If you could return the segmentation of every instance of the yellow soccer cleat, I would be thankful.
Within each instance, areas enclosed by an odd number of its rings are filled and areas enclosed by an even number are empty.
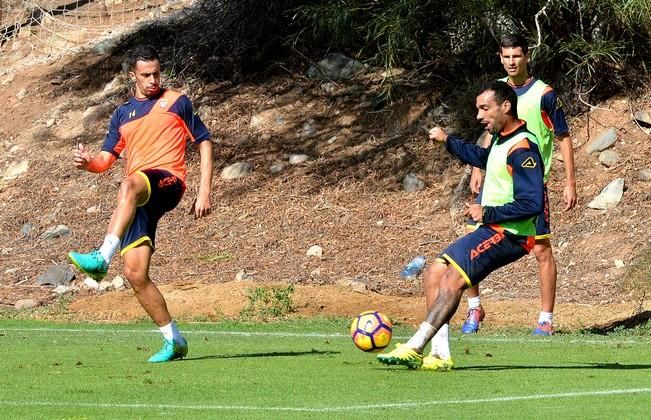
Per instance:
[[[453,369],[454,364],[451,358],[447,358],[443,359],[436,356],[429,355],[424,357],[422,363],[421,369],[427,370],[440,371],[448,371]]]
[[[423,356],[415,350],[405,346],[398,342],[395,349],[390,352],[385,354],[381,354],[377,356],[378,361],[384,364],[391,365],[404,365],[412,369],[418,369],[423,363]]]

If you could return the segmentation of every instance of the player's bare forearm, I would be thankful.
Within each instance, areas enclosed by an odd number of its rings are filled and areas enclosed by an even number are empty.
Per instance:
[[[573,148],[571,137],[566,135],[558,138],[559,144],[559,149],[560,149],[564,164],[566,184],[563,195],[565,203],[565,211],[569,210],[575,207],[577,203],[576,183],[576,179]]]
[[[101,151],[96,155],[92,155],[85,149],[84,145],[80,143],[73,151],[73,165],[79,169],[94,173],[102,173],[109,169],[111,165],[115,162],[116,158],[113,154],[105,151]]]
[[[195,217],[199,218],[207,216],[211,211],[211,202],[210,198],[213,170],[213,146],[211,140],[205,140],[199,144],[200,160],[200,183],[194,211]]]

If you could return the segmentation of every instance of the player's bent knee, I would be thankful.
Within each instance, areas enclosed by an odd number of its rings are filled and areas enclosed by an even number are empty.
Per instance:
[[[146,273],[139,269],[134,269],[126,265],[124,266],[123,272],[127,280],[131,286],[135,293],[147,286],[148,282],[150,281]]]
[[[423,283],[424,287],[430,287],[438,285],[440,279],[446,271],[447,267],[446,265],[439,262],[437,262],[427,268],[423,276]]]
[[[538,261],[545,261],[553,259],[553,254],[551,246],[548,244],[540,243],[542,244],[536,244],[533,249],[533,253],[535,257]]]
[[[465,280],[461,275],[455,268],[448,265],[443,275],[441,276],[440,285],[439,284],[440,289],[448,289],[450,290],[461,291],[465,290],[468,286]]]

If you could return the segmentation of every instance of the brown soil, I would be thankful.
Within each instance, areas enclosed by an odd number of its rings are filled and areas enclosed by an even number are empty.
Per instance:
[[[449,158],[439,146],[426,141],[420,126],[428,124],[429,92],[416,87],[409,103],[397,104],[379,113],[365,106],[374,79],[335,85],[335,92],[326,93],[319,84],[294,75],[234,86],[227,83],[186,87],[219,145],[216,153],[212,216],[195,221],[189,214],[198,178],[198,154],[190,149],[188,191],[180,206],[160,222],[151,275],[161,286],[174,315],[182,318],[236,316],[247,302],[246,290],[256,284],[295,284],[296,315],[331,314],[350,316],[372,307],[406,323],[417,323],[425,311],[420,282],[400,279],[397,272],[417,253],[432,257],[457,235],[459,223],[451,217],[450,202],[464,167]],[[30,67],[0,81],[0,94],[4,99],[0,170],[24,159],[29,161],[29,171],[16,179],[0,181],[0,304],[11,307],[18,299],[30,297],[46,304],[53,300],[51,289],[35,285],[37,276],[54,263],[66,264],[66,252],[72,249],[84,250],[98,245],[110,215],[123,169],[120,163],[106,174],[94,175],[73,169],[69,151],[80,141],[97,151],[109,116],[85,123],[83,132],[70,136],[88,105],[84,99],[96,91],[78,84],[87,68],[103,57],[83,56],[64,62]],[[631,109],[651,109],[649,94],[634,98],[616,97],[571,121],[577,163],[579,206],[571,212],[562,212],[563,163],[556,161],[550,187],[555,253],[559,269],[556,321],[561,328],[600,324],[650,308],[648,281],[627,282],[643,251],[649,247],[647,229],[651,207],[651,184],[638,180],[639,169],[651,168],[651,143],[631,118]],[[488,322],[494,325],[532,324],[539,307],[536,264],[531,256],[491,275],[482,286]],[[98,295],[82,290],[75,295],[69,310],[85,319],[122,321],[144,317],[130,291]],[[622,157],[620,165],[607,169],[585,151],[585,144],[606,127],[617,127],[620,137],[615,149]],[[607,211],[590,210],[586,204],[616,177],[625,177],[627,189],[621,204]],[[254,172],[241,180],[225,181],[219,178],[220,169],[241,159],[254,163]],[[290,166],[275,176],[268,169],[273,162],[286,162],[289,153],[308,153],[313,159],[301,166]],[[408,194],[401,191],[401,179],[412,170],[428,185],[422,192]],[[45,241],[39,235],[57,223],[71,227],[72,235]],[[307,119],[314,119],[318,133],[310,138],[298,135]],[[354,280],[367,284],[367,293],[357,293],[339,283]],[[232,281],[241,268],[252,274],[256,283]],[[307,257],[306,250],[316,243],[324,248],[323,258]],[[108,278],[120,274],[122,264],[115,258]],[[33,226],[27,238],[20,232],[26,222]],[[260,116],[262,124],[252,125],[252,116]],[[615,260],[624,261],[624,268],[616,267]],[[46,123],[52,118],[57,122],[49,128]],[[17,94],[25,88],[26,95],[19,99]],[[114,106],[125,98],[115,97]],[[281,115],[283,124],[273,124]]]

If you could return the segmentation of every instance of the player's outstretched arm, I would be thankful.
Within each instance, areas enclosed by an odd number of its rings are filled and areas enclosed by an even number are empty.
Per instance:
[[[435,141],[445,143],[447,151],[463,162],[479,168],[485,168],[489,152],[489,150],[460,138],[453,135],[448,135],[445,130],[437,126],[429,130],[429,139]]]
[[[210,195],[212,182],[213,164],[213,146],[211,140],[205,140],[198,144],[200,155],[200,182],[198,194],[195,202],[194,211],[195,218],[205,217],[211,213],[211,204]]]
[[[95,173],[105,172],[115,162],[116,158],[113,154],[105,151],[101,151],[96,155],[92,156],[81,142],[73,151],[73,165],[79,169]]]

